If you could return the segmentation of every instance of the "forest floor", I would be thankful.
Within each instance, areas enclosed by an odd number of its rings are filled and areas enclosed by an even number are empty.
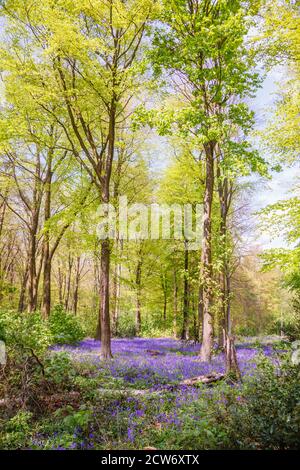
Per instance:
[[[226,431],[222,430],[222,416],[218,417],[219,412],[227,407],[226,394],[239,405],[239,387],[224,381],[212,386],[197,384],[193,386],[182,384],[182,380],[214,372],[224,372],[224,354],[216,350],[211,363],[203,363],[198,360],[199,344],[186,343],[169,338],[137,338],[133,339],[113,339],[112,344],[113,359],[104,361],[99,358],[100,343],[92,339],[86,339],[76,346],[54,346],[51,354],[70,358],[74,369],[64,373],[64,387],[63,398],[52,396],[53,414],[31,441],[30,449],[146,449],[150,447],[161,449],[193,449],[226,448],[231,444],[227,440]],[[279,338],[267,337],[263,338],[245,338],[236,344],[238,361],[243,377],[252,376],[255,372],[257,358],[269,357],[276,362],[281,352]],[[53,368],[53,374],[59,373],[59,364]],[[69,382],[71,386],[65,386]]]
[[[112,339],[112,347],[113,359],[106,361],[101,360],[99,355],[100,347],[100,342],[93,339],[86,339],[77,346],[56,346],[52,350],[68,353],[73,361],[95,366],[100,371],[116,379],[121,379],[126,388],[137,388],[153,390],[162,388],[166,385],[179,384],[182,380],[206,374],[224,372],[224,354],[217,351],[213,356],[211,363],[204,363],[199,361],[199,353],[200,345],[193,342],[184,342],[170,338],[138,338],[130,339]],[[242,374],[249,374],[255,366],[255,358],[259,352],[269,357],[273,355],[273,344],[280,338],[271,336],[260,338],[245,338],[236,344],[238,361]]]
[[[248,379],[255,380],[256,363],[268,357],[275,363],[281,358],[283,344],[276,337],[244,338],[236,344],[238,360],[244,382],[238,385],[226,379],[208,386],[200,383],[191,385],[183,384],[183,380],[202,375],[224,372],[224,354],[215,349],[211,363],[199,362],[199,345],[167,338],[112,339],[113,360],[100,360],[100,343],[89,338],[74,346],[53,346],[44,364],[44,377],[34,379],[28,391],[27,408],[29,412],[21,410],[6,425],[7,432],[1,444],[3,448],[46,449],[64,450],[69,449],[154,449],[189,449],[193,450],[235,448],[240,444],[234,444],[228,429],[228,423],[235,414],[232,409],[238,410],[244,407],[243,388]]]

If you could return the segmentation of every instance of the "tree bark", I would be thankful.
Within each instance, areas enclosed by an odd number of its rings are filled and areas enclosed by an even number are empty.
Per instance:
[[[120,300],[121,286],[121,282],[122,264],[118,259],[115,266],[113,284],[113,301],[112,324],[112,331],[115,336],[119,335],[118,334],[118,326],[119,314]],[[120,242],[117,235],[116,246],[117,258],[118,256],[118,252],[122,253],[122,239]]]
[[[66,288],[65,309],[67,312],[69,309],[69,305],[71,289],[72,270],[74,261],[69,252],[68,261],[68,270]]]
[[[189,283],[189,278],[188,280],[189,272],[189,253],[187,243],[185,240],[184,245],[184,281],[183,304],[183,323],[181,337],[182,340],[186,340],[189,339]]]
[[[225,331],[224,330],[225,342],[225,356],[226,374],[229,374],[238,380],[241,380],[241,374],[238,363],[237,358],[235,346],[234,342],[234,338],[230,335],[225,333]]]
[[[34,221],[34,227],[31,228],[30,233],[30,244],[29,267],[29,295],[28,312],[32,312],[36,310],[37,302],[37,275],[36,264],[37,250],[36,241],[37,229],[37,225]]]
[[[212,300],[213,296],[212,275],[212,210],[214,183],[214,152],[215,144],[211,142],[205,145],[206,170],[204,202],[203,221],[203,238],[201,260],[201,273],[203,313],[203,326],[202,343],[200,351],[200,358],[202,362],[210,361],[213,347],[213,323]]]
[[[141,284],[142,266],[142,262],[143,261],[139,260],[137,265],[136,274],[136,334],[139,335],[141,331]]]
[[[166,323],[167,317],[167,293],[165,289],[164,292],[164,296],[163,313],[163,319],[164,323]]]
[[[39,277],[37,270],[36,264],[37,258],[37,235],[39,224],[40,212],[42,196],[41,175],[41,167],[39,150],[37,150],[36,160],[35,167],[35,174],[33,192],[31,214],[31,218],[29,238],[30,247],[29,254],[29,301],[28,308],[29,312],[35,311],[37,307],[37,301]]]
[[[112,358],[111,345],[111,333],[110,326],[109,303],[109,290],[110,256],[110,241],[106,239],[101,241],[101,267],[100,290],[100,329],[101,349],[100,354],[102,358]]]
[[[177,338],[177,323],[178,305],[178,289],[177,274],[175,266],[173,269],[173,334],[174,338]]]
[[[202,343],[203,337],[203,289],[202,285],[199,286],[198,303],[198,334],[199,342]]]
[[[25,303],[26,289],[28,280],[29,268],[28,261],[26,264],[24,273],[22,277],[20,292],[18,306],[18,312],[24,312],[25,308]]]
[[[51,302],[51,274],[52,262],[50,250],[50,244],[48,227],[47,226],[44,234],[44,238],[43,255],[44,259],[43,264],[43,287],[42,310],[42,314],[44,318],[48,318],[50,316]],[[44,222],[46,225],[51,216],[51,197],[52,169],[52,162],[53,152],[51,148],[48,154],[48,158],[46,175],[45,180],[45,195],[44,218]]]
[[[80,263],[81,259],[79,255],[77,258],[76,267],[75,280],[74,284],[73,301],[73,311],[74,315],[77,315],[78,304],[79,292],[80,279],[81,271]]]

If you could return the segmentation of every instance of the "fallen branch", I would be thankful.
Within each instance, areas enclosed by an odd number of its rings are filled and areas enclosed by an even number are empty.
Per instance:
[[[184,380],[180,382],[180,385],[188,385],[192,386],[200,383],[208,385],[212,383],[214,383],[224,379],[225,378],[225,374],[219,373],[210,373],[212,374],[203,375]]]
[[[155,356],[164,355],[164,353],[160,351],[156,350],[152,350],[148,349],[145,351],[152,356]]]

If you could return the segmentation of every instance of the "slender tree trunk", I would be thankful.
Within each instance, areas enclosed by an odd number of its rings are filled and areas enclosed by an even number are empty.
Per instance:
[[[227,271],[226,276],[226,294],[227,296],[226,309],[225,326],[229,335],[231,335],[232,331],[231,320],[231,304],[230,300],[231,292],[231,277],[229,273]]]
[[[202,343],[200,351],[200,357],[201,361],[210,361],[213,347],[213,323],[212,300],[213,296],[212,275],[212,210],[214,183],[214,143],[210,142],[205,146],[206,166],[205,191],[204,198],[203,225],[203,238],[201,260],[201,274],[202,292],[203,314],[203,326]]]
[[[62,307],[64,303],[64,296],[63,292],[64,288],[64,278],[63,269],[59,262],[58,267],[58,285],[59,303]]]
[[[47,226],[44,236],[43,257],[44,255],[43,270],[43,283],[42,314],[44,318],[48,318],[50,314],[51,306],[51,277],[52,261],[51,257],[50,248],[49,232]],[[45,181],[45,198],[44,217],[44,221],[46,225],[51,216],[51,194],[52,172],[52,161],[53,153],[51,149],[48,153],[47,171]]]
[[[117,260],[115,266],[113,281],[113,301],[112,324],[112,331],[115,336],[117,336],[118,332],[119,305],[120,303],[120,287],[122,266],[119,260]],[[117,236],[116,244],[116,248],[117,256],[120,248],[120,253],[122,250],[122,241],[119,240]]]
[[[42,195],[43,191],[41,185],[41,167],[39,150],[37,150],[35,169],[35,176],[33,192],[32,205],[31,215],[30,242],[29,273],[29,303],[28,308],[29,312],[35,311],[37,307],[37,301],[38,289],[39,277],[38,277],[36,264],[37,260],[37,235],[39,224],[40,212]]]
[[[140,336],[141,328],[141,283],[142,267],[142,263],[140,259],[137,264],[136,275],[136,334]]]
[[[192,303],[193,321],[193,330],[194,341],[197,342],[198,342],[199,338],[199,330],[198,317],[196,305],[195,293],[193,291],[192,299]]]
[[[76,267],[75,280],[74,284],[73,303],[73,311],[74,315],[77,315],[78,301],[79,294],[80,276],[81,271],[80,264],[81,259],[79,255],[77,258]]]
[[[28,261],[26,264],[24,273],[22,277],[20,292],[18,306],[18,312],[23,312],[25,309],[25,303],[26,289],[28,280],[29,268]]]
[[[201,284],[199,288],[198,309],[198,338],[200,343],[202,343],[203,339],[203,288]]]
[[[5,217],[6,210],[7,206],[6,199],[8,193],[7,189],[4,193],[3,200],[0,205],[0,242],[3,230]],[[2,288],[3,284],[3,279],[2,264],[1,249],[0,254],[0,303],[3,297],[3,292]]]
[[[69,305],[71,289],[72,270],[73,266],[73,259],[69,252],[68,261],[68,270],[66,286],[66,291],[65,306],[65,310],[68,311],[69,309]]]
[[[178,304],[178,289],[177,274],[176,269],[174,266],[173,273],[173,335],[175,339],[177,336],[177,324]]]
[[[44,253],[45,259],[44,257],[43,268],[43,291],[42,310],[42,314],[44,318],[48,318],[50,316],[51,304],[51,259],[49,255],[49,246],[47,246],[46,250]]]
[[[166,323],[167,317],[167,302],[168,286],[168,282],[166,272],[161,272],[161,277],[160,275],[161,281],[161,286],[163,294],[163,307],[162,318],[165,326]]]
[[[184,249],[184,270],[185,268],[184,277],[184,281],[183,304],[183,322],[181,338],[183,340],[187,340],[189,337],[189,282],[189,278],[188,280],[189,272],[189,253],[186,240],[184,244],[185,251]]]
[[[100,291],[100,327],[101,349],[100,354],[102,358],[112,358],[111,347],[111,335],[110,326],[109,303],[109,282],[110,260],[110,240],[101,240],[101,268]]]
[[[95,253],[94,256],[93,264],[94,268],[94,289],[93,309],[96,313],[99,309],[100,288],[100,278],[101,276],[97,253]],[[99,332],[98,337],[97,334],[95,339],[100,339],[100,329]]]
[[[116,296],[115,301],[113,319],[114,317],[114,322],[115,334],[118,335],[118,326],[120,310],[120,306],[121,286],[121,281],[122,267],[121,263],[118,263],[117,268],[117,275],[116,292]]]
[[[37,228],[35,224],[31,230],[30,235],[30,244],[29,267],[29,295],[28,312],[32,312],[36,310],[37,300],[37,280],[36,259],[37,255],[36,242]]]
[[[220,276],[219,282],[220,286],[220,306],[218,318],[218,345],[219,349],[224,349],[225,346],[224,341],[224,329],[226,329],[225,321],[226,303],[226,294],[225,277],[224,268],[223,271]]]
[[[1,202],[0,209],[0,239],[1,239],[4,223],[6,211],[7,209],[7,204],[6,200],[7,194],[7,190],[4,197],[5,199]]]
[[[163,313],[163,319],[165,324],[166,324],[167,318],[167,293],[168,292],[164,291],[164,296]]]
[[[230,374],[232,376],[237,380],[241,380],[241,373],[239,368],[233,336],[229,335],[230,334],[225,334],[225,356],[226,374]]]
[[[230,270],[228,248],[228,234],[227,219],[232,199],[233,189],[226,176],[222,177],[220,163],[218,162],[217,170],[218,182],[218,189],[220,209],[220,241],[222,249],[222,271],[220,279],[221,297],[221,308],[219,322],[219,346],[223,348],[226,347],[223,329],[227,335],[231,336],[230,313],[230,289],[231,291],[230,282]]]
[[[109,297],[110,259],[110,244],[109,240],[102,240],[101,245],[101,273],[100,296],[100,320],[98,324],[101,330],[101,347],[100,356],[103,358],[112,358],[111,345],[111,333],[110,320]],[[116,64],[113,64],[113,84],[112,82],[113,94],[110,105],[109,120],[108,149],[106,162],[105,175],[102,186],[101,202],[108,204],[110,200],[110,183],[115,144],[116,110],[116,98],[114,90],[115,84],[115,70]]]

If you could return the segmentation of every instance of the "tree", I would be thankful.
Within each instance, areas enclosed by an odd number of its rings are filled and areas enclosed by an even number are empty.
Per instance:
[[[267,67],[272,68],[279,64],[285,68],[287,73],[279,87],[277,94],[277,98],[272,110],[271,117],[261,133],[261,141],[265,148],[271,153],[275,163],[292,165],[299,160],[300,142],[299,126],[300,122],[300,94],[299,90],[300,68],[299,40],[300,32],[299,1],[292,2],[287,0],[282,2],[267,2],[263,11],[263,19],[258,40],[258,46]],[[298,279],[299,267],[299,201],[298,188],[295,187],[291,198],[268,206],[260,212],[262,227],[266,230],[271,230],[273,236],[277,234],[284,238],[287,245],[286,248],[268,250],[262,255],[265,270],[269,270],[279,266],[285,276],[286,285],[293,291],[297,293],[297,284],[293,282]]]
[[[300,49],[299,45],[300,29],[299,1],[293,1],[287,0],[281,1],[267,1],[265,6],[262,11],[263,19],[260,30],[260,34],[255,39],[258,43],[258,49],[267,68],[271,69],[279,64],[285,68],[286,73],[277,91],[277,98],[272,110],[271,117],[262,133],[262,140],[267,151],[271,151],[282,161],[291,163],[299,157],[300,145],[299,129],[300,121],[300,95],[298,83],[300,78]]]
[[[141,1],[126,2],[119,0],[98,1],[94,3],[77,1],[70,3],[46,1],[42,3],[25,1],[22,5],[14,0],[8,0],[4,5],[4,13],[14,35],[28,40],[30,52],[29,59],[21,62],[16,54],[12,59],[8,51],[9,60],[23,71],[22,77],[38,105],[50,115],[63,130],[68,141],[68,148],[79,163],[83,167],[98,190],[100,203],[110,203],[110,185],[118,126],[126,119],[132,110],[130,103],[138,85],[137,78],[144,69],[144,63],[137,61],[140,45],[148,23],[154,11],[154,1],[144,0],[141,9]],[[105,358],[111,357],[109,302],[110,241],[106,239],[101,241],[100,315],[101,327],[101,356]]]
[[[210,360],[213,343],[213,271],[212,248],[212,212],[215,183],[215,166],[218,153],[218,145],[226,140],[228,145],[236,146],[236,140],[229,131],[232,126],[238,126],[242,128],[247,125],[250,115],[246,105],[240,101],[251,94],[258,84],[257,74],[253,72],[253,58],[244,41],[250,24],[248,18],[256,12],[259,2],[255,1],[243,1],[221,2],[194,0],[188,1],[180,0],[164,1],[161,16],[162,25],[157,28],[154,39],[153,62],[157,71],[165,70],[173,81],[173,86],[181,98],[180,105],[177,109],[160,113],[162,125],[158,126],[162,133],[170,132],[175,129],[185,136],[189,135],[194,141],[194,147],[199,157],[204,160],[203,239],[201,255],[201,285],[199,302],[203,311],[203,338],[200,355],[203,361]]]

